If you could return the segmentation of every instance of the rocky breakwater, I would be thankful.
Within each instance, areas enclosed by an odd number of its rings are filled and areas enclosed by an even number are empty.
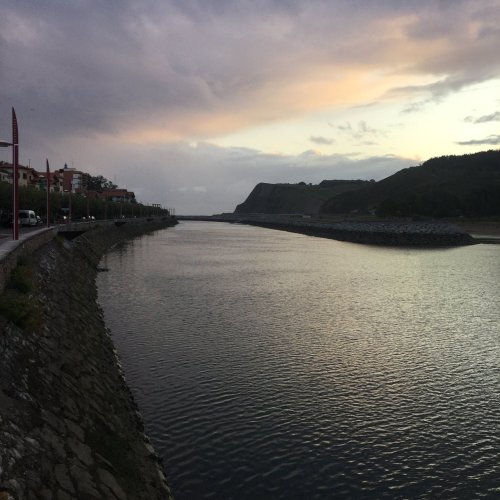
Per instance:
[[[300,233],[356,243],[395,246],[441,247],[467,245],[475,243],[474,239],[467,233],[458,227],[448,223],[403,221],[376,221],[364,222],[348,221],[332,223],[322,223],[314,222],[308,223],[299,221],[259,220],[241,220],[241,222],[259,226],[296,232]]]
[[[130,224],[119,227],[111,226],[96,228],[70,241],[58,236],[28,257],[24,257],[13,272],[7,288],[0,298],[0,499],[79,499],[169,499],[171,495],[159,458],[145,434],[142,421],[124,378],[98,304],[95,279],[101,254],[116,242],[168,224],[151,222],[147,226]]]

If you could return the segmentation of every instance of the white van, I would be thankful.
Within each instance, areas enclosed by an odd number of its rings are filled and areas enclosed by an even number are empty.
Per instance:
[[[35,226],[39,223],[38,222],[35,212],[31,210],[19,210],[19,222],[21,226]]]

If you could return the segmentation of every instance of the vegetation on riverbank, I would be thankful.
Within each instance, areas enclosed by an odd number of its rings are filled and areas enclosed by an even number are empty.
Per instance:
[[[90,215],[97,219],[125,217],[140,217],[156,215],[169,215],[169,210],[138,203],[112,202],[97,198],[87,197],[82,194],[55,193],[50,193],[51,218],[55,221],[68,213],[71,199],[71,211],[73,220],[77,220]],[[46,192],[38,190],[32,187],[20,186],[19,193],[20,209],[27,209],[34,210],[36,214],[44,218],[46,214]],[[12,212],[12,185],[6,182],[0,182],[0,212],[2,216],[0,222],[7,223],[11,221],[10,213]]]
[[[34,285],[33,269],[31,259],[21,259],[11,275],[4,293],[0,295],[0,315],[4,316],[22,329],[38,329],[42,323],[42,310],[40,305],[37,301],[33,300]]]

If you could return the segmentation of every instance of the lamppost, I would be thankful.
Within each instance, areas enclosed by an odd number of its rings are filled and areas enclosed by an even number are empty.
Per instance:
[[[69,192],[69,222],[71,223],[72,221],[72,183]]]
[[[68,205],[68,216],[67,223],[71,223],[72,221],[72,183],[70,183],[70,188],[69,190],[65,190],[64,192],[68,193],[69,202]]]
[[[0,147],[6,147],[13,146],[12,154],[13,190],[13,198],[12,202],[13,212],[13,240],[19,240],[19,208],[18,185],[18,142],[19,144],[18,135],[17,119],[14,108],[12,108],[12,142],[0,141]]]
[[[50,168],[48,159],[46,159],[46,175],[47,179],[46,186],[46,226],[50,228],[50,215],[51,217],[50,208]]]

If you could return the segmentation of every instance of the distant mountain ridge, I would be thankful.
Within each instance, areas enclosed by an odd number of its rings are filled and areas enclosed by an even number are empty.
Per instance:
[[[244,213],[292,214],[298,213],[305,214],[313,214],[318,213],[321,207],[326,201],[339,194],[359,189],[370,182],[359,180],[326,180],[317,185],[307,184],[303,182],[296,184],[279,184],[261,183],[257,184],[245,201],[236,207],[235,212],[239,214]]]
[[[236,207],[235,213],[291,214],[289,213],[319,214],[375,213],[382,216],[428,216],[433,217],[456,216],[481,216],[500,215],[500,150],[492,150],[471,154],[458,156],[454,155],[432,158],[421,165],[403,169],[380,181],[344,180],[323,181],[319,185],[293,184],[271,184],[261,183],[256,186],[245,201]]]

